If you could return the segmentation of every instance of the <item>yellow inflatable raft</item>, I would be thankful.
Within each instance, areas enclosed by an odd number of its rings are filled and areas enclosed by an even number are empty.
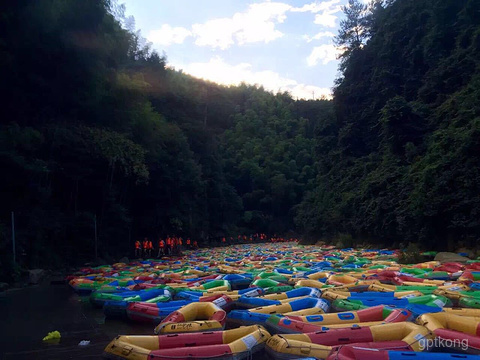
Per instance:
[[[427,339],[431,337],[428,331],[425,327],[408,322],[402,322],[398,323],[376,325],[369,327],[356,327],[341,329],[333,329],[322,331],[302,334],[282,335],[274,335],[266,342],[266,350],[273,358],[278,359],[287,358],[302,357],[313,357],[319,359],[325,359],[340,345],[344,345],[355,343],[355,346],[384,349],[385,348],[392,350],[411,350],[418,351],[422,350],[419,341],[423,339]]]
[[[211,302],[195,302],[187,305],[172,313],[163,320],[154,330],[155,334],[166,334],[192,332],[213,331],[223,330],[225,325],[226,317],[226,312],[216,305]]]
[[[118,336],[104,349],[104,358],[115,360],[141,360],[194,359],[237,360],[246,358],[264,347],[265,343],[271,336],[263,327],[256,325],[241,327],[236,329],[216,332],[204,332],[192,334],[184,334],[149,336]]]
[[[433,333],[438,329],[446,329],[458,331],[467,334],[480,335],[480,317],[462,316],[452,312],[448,312],[430,313],[421,315],[417,320],[417,323],[424,326]]]

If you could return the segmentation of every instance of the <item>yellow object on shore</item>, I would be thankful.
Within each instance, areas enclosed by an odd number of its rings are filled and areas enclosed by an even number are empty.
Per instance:
[[[43,339],[43,341],[45,341],[59,339],[61,338],[61,335],[59,331],[52,331],[54,332],[49,332]]]

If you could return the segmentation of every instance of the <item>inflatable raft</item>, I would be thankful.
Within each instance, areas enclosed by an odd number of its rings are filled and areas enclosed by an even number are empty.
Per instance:
[[[422,348],[419,342],[421,340],[430,338],[429,332],[425,327],[406,322],[399,323],[376,325],[369,327],[355,327],[344,329],[333,329],[311,333],[298,334],[294,335],[274,335],[267,341],[266,348],[268,353],[275,359],[285,359],[293,357],[313,357],[319,359],[336,358],[340,350],[345,347],[351,346],[375,349],[404,350],[420,351]]]
[[[448,347],[455,347],[457,351],[469,352],[470,353],[480,354],[480,317],[463,316],[450,312],[440,312],[442,313],[428,314],[424,314],[417,319],[417,323],[423,326],[440,339],[447,340],[449,342],[436,342],[439,344],[446,343]]]
[[[155,328],[154,333],[157,334],[166,334],[192,332],[213,331],[223,330],[226,322],[226,312],[218,306],[211,302],[199,302],[189,304],[177,310],[169,315]]]
[[[354,326],[366,326],[377,325],[381,323],[389,323],[406,321],[412,316],[409,311],[401,309],[396,309],[385,306],[377,306],[357,311],[309,316],[284,316],[274,315],[270,316],[266,322],[266,326],[271,332],[278,333],[288,333],[290,334],[321,331],[325,328],[347,327]]]
[[[237,360],[246,359],[263,348],[266,341],[270,338],[270,334],[261,326],[249,326],[230,330],[214,332],[203,332],[192,334],[187,333],[183,334],[148,336],[118,336],[105,348],[103,356],[108,359],[115,360],[184,360],[199,359]]]
[[[321,297],[322,293],[318,289],[314,288],[304,287],[295,289],[281,293],[276,293],[263,296],[254,297],[250,295],[248,296],[242,295],[237,301],[237,306],[247,308],[251,308],[264,306],[275,305],[281,304],[281,300],[285,300],[309,296],[307,297],[317,298]]]
[[[269,336],[266,332],[260,341],[251,341],[249,336],[259,331],[222,330],[224,326],[251,325],[253,330],[264,324],[270,333],[279,333],[269,340],[269,352],[278,359],[323,358],[330,360],[474,359],[464,354],[451,355],[448,348],[430,344],[427,340],[450,340],[452,344],[469,340],[466,349],[457,346],[450,349],[468,354],[477,353],[479,348],[480,308],[480,259],[445,263],[435,261],[406,265],[398,264],[399,251],[307,246],[282,243],[261,245],[241,245],[205,250],[185,251],[184,256],[136,261],[129,264],[116,264],[82,269],[68,279],[72,288],[82,295],[94,291],[91,297],[93,305],[103,305],[105,314],[127,314],[127,318],[162,324],[157,328],[158,336],[130,337],[120,336],[106,351],[107,356],[117,359],[143,360],[195,358],[250,358],[252,350],[261,348]],[[166,289],[173,295],[169,300],[165,295],[153,296],[153,290]],[[215,306],[213,310],[194,313],[193,308],[208,307],[207,303]],[[215,331],[201,331],[206,327]],[[265,358],[263,353],[256,358]]]

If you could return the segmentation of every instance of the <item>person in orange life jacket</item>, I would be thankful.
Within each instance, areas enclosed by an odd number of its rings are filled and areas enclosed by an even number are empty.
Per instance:
[[[164,256],[165,254],[165,244],[164,240],[160,238],[158,244],[158,253],[157,257]]]
[[[138,239],[135,243],[135,257],[137,258],[141,256],[141,244],[139,240]]]
[[[153,245],[152,241],[148,241],[148,256],[151,257],[153,249]]]
[[[173,237],[172,242],[172,254],[175,255],[177,254],[178,244],[178,239],[177,237]]]
[[[193,242],[193,247],[196,249],[198,249],[198,244],[196,240]]]
[[[171,240],[170,236],[167,236],[166,241],[166,248],[165,250],[167,255],[170,255],[171,251]]]
[[[175,243],[174,241],[175,247],[175,254],[178,255],[179,253],[179,238],[177,237],[175,237]]]
[[[178,242],[178,248],[180,254],[183,247],[183,241],[182,237],[179,237]]]
[[[171,238],[171,253],[173,256],[176,252],[177,243],[177,239],[175,236]]]
[[[172,255],[173,255],[174,251],[174,245],[175,237],[171,237],[170,239],[169,250],[169,254]]]
[[[189,238],[187,238],[186,243],[187,248],[190,249],[191,247],[191,239]]]
[[[149,245],[148,240],[149,239],[145,238],[142,244],[143,250],[143,254],[144,258],[148,257],[148,251]]]
[[[226,238],[224,237],[223,236],[221,241],[223,246],[227,245],[226,244]]]
[[[147,256],[148,248],[148,239],[146,238],[145,237],[142,244],[143,256],[145,257]]]

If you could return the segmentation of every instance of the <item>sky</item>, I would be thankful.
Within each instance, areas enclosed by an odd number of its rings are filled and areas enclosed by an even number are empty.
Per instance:
[[[280,1],[252,0],[120,0],[126,7],[125,15],[135,17],[135,26],[160,54],[165,53],[169,66],[194,76],[227,85],[243,82],[260,85],[271,92],[289,91],[294,98],[316,99],[322,96],[330,97],[332,87],[337,74],[338,62],[337,58],[338,52],[333,43],[333,38],[337,33],[342,14],[341,6],[346,4],[348,0],[286,0]]]

